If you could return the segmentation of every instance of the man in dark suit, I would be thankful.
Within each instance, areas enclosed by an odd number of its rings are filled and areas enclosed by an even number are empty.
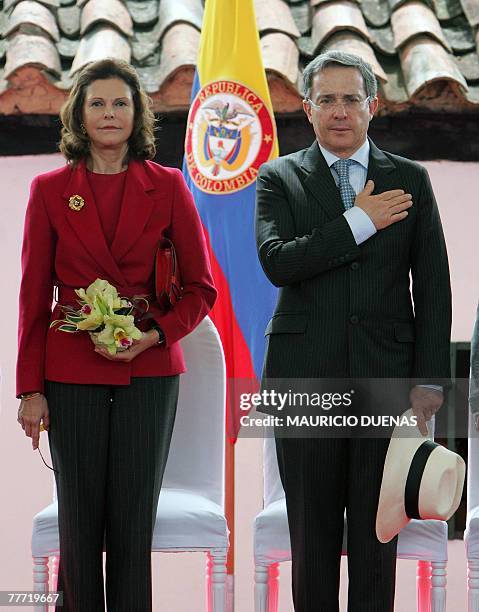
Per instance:
[[[417,379],[425,385],[412,385],[409,398],[423,433],[427,422],[443,402],[440,383],[450,377],[449,347],[451,319],[451,297],[447,256],[439,215],[427,172],[419,164],[378,149],[367,137],[368,126],[377,108],[377,82],[370,66],[357,56],[331,51],[314,59],[304,71],[304,109],[317,137],[311,147],[262,165],[257,184],[257,240],[259,256],[266,275],[280,290],[276,311],[266,330],[268,343],[263,374],[265,378],[312,378]],[[381,545],[375,534],[375,521],[387,439],[307,438],[284,437],[276,434],[276,446],[282,483],[285,490],[292,549],[293,595],[296,612],[338,612],[339,569],[345,509],[348,524],[349,612],[389,612],[394,606],[396,540]]]

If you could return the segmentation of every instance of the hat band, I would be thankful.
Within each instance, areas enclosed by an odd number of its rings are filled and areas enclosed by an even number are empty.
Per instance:
[[[437,448],[438,444],[429,440],[425,440],[418,448],[415,453],[411,463],[407,478],[405,490],[405,511],[407,516],[411,519],[420,519],[419,508],[419,499],[420,485],[426,464],[431,453]]]

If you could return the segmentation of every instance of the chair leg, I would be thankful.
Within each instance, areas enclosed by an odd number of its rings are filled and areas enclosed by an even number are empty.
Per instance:
[[[431,582],[432,586],[431,591],[431,612],[446,612],[446,594],[447,572],[447,563],[444,561],[433,561],[431,564],[432,571]]]
[[[52,590],[55,591],[57,590],[58,578],[59,556],[53,556],[52,559]]]
[[[269,586],[269,567],[264,565],[255,564],[254,583],[254,588],[255,612],[269,612],[268,608],[269,592],[268,594]]]
[[[430,604],[431,582],[431,563],[428,561],[419,560],[417,564],[417,612],[431,612]]]
[[[211,612],[212,608],[212,589],[211,584],[212,564],[212,560],[209,552],[207,552],[206,569],[206,608],[207,612]]]
[[[278,612],[278,603],[279,581],[279,563],[274,563],[269,566],[268,594],[269,592],[268,601],[268,612]]]
[[[49,589],[49,578],[48,557],[33,557],[33,590],[39,592],[46,593]],[[34,607],[34,612],[48,612],[48,604],[42,604]]]
[[[468,612],[479,612],[479,559],[468,559]]]
[[[207,608],[208,612],[225,612],[226,596],[225,584],[226,580],[226,558],[227,554],[226,550],[213,550],[207,554],[207,574],[206,578],[207,586]]]

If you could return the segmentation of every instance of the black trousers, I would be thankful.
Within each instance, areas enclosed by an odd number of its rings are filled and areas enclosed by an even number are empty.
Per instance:
[[[47,381],[46,392],[50,415],[49,441],[57,486],[60,553],[58,591],[63,591],[64,603],[61,612],[104,612],[104,592],[102,554],[104,543],[106,551],[106,577],[105,581],[107,609],[113,612],[150,612],[152,608],[151,579],[151,545],[158,500],[175,418],[179,386],[179,376],[134,378],[128,386],[89,385],[69,384]]]
[[[348,612],[391,612],[394,607],[395,577],[397,538],[386,544],[380,544],[375,533],[375,522],[384,462],[389,440],[383,439],[320,439],[288,438],[276,436],[276,448],[281,479],[285,491],[292,552],[292,575],[293,599],[296,612],[339,612],[339,591],[340,561],[343,537],[344,513],[346,508],[347,520],[348,573],[349,579]]]

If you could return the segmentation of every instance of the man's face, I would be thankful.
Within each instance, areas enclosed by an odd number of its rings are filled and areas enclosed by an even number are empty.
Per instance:
[[[317,109],[308,101],[303,101],[303,107],[308,119],[313,126],[318,142],[330,152],[342,158],[346,158],[352,155],[365,141],[369,124],[378,106],[377,98],[366,100],[367,97],[361,72],[353,67],[334,66],[327,66],[323,71],[314,76],[310,96],[311,102],[321,105]]]

